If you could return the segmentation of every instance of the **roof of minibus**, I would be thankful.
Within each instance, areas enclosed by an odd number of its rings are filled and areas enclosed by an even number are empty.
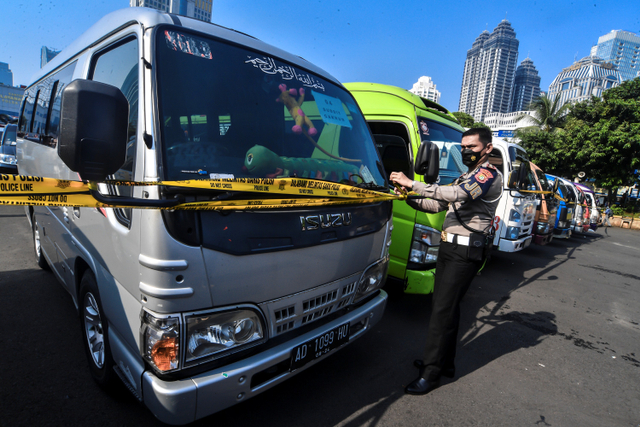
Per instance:
[[[92,46],[114,33],[130,25],[140,24],[146,29],[162,24],[176,25],[203,33],[247,47],[285,60],[323,77],[335,83],[340,84],[335,78],[325,71],[302,58],[291,54],[243,33],[214,24],[183,16],[169,14],[154,9],[143,7],[130,7],[107,14],[67,47],[32,77],[30,86],[37,81],[86,49]]]
[[[376,83],[362,82],[343,83],[344,85],[357,99],[360,95],[359,93],[367,93],[384,96],[385,102],[377,102],[373,105],[363,105],[359,100],[359,104],[365,114],[372,114],[387,115],[394,112],[406,112],[407,107],[407,103],[420,110],[440,116],[448,120],[447,125],[462,129],[455,118],[449,114],[444,113],[446,109],[440,106],[443,111],[438,111],[426,105],[421,97],[400,87]]]
[[[594,193],[593,189],[581,183],[574,183],[574,184],[586,193],[589,193],[594,194]]]

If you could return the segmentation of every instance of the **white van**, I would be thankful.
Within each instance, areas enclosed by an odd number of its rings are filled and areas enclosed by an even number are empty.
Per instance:
[[[523,147],[513,143],[509,143],[503,139],[493,137],[493,148],[488,161],[498,168],[503,176],[503,193],[496,211],[496,232],[494,240],[494,247],[501,251],[508,252],[514,252],[519,251],[529,246],[531,242],[536,209],[538,201],[535,193],[521,192],[521,190],[536,190],[535,182],[529,164],[529,160]]]
[[[78,306],[91,373],[98,383],[107,387],[117,376],[160,420],[172,424],[188,423],[255,396],[306,368],[368,331],[382,317],[388,295],[380,289],[386,277],[392,222],[391,201],[298,208],[212,211],[28,206],[26,211],[32,226],[37,264],[51,269]],[[95,197],[107,202],[170,208],[181,202],[255,200],[255,204],[279,191],[278,178],[299,177],[300,196],[317,201],[309,181],[387,190],[386,178],[368,127],[353,97],[332,76],[308,62],[241,33],[202,21],[137,7],[108,14],[45,66],[26,90],[19,123],[17,147],[18,171],[21,175],[102,182],[106,176],[120,180],[150,183],[144,187],[101,183]],[[158,181],[211,179],[260,183],[269,194],[152,185]]]

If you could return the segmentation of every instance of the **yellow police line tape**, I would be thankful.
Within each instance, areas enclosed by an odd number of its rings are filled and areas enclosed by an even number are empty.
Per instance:
[[[569,200],[559,196],[558,194],[551,191],[531,190],[514,190],[522,193],[539,194],[546,195],[553,194],[554,198],[555,198],[561,201],[567,202]],[[581,206],[587,207],[587,205],[585,204],[581,204]]]
[[[218,200],[187,202],[170,207],[150,206],[134,206],[134,208],[184,210],[249,210],[355,204],[369,203],[390,200],[405,200],[408,194],[395,195],[343,184],[298,178],[237,178],[229,179],[141,182],[117,181],[105,181],[105,184],[119,186],[162,186],[232,192],[254,193],[289,196],[285,198],[274,197],[259,199],[233,200]],[[107,208],[127,208],[132,206],[124,203],[101,203],[90,194],[91,190],[98,190],[98,185],[94,182],[86,183],[79,181],[61,180],[50,178],[0,174],[0,204],[9,205],[26,205]]]

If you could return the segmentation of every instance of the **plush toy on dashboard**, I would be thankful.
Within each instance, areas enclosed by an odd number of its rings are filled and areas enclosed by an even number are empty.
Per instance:
[[[336,182],[340,182],[344,180],[351,181],[353,175],[358,175],[359,171],[357,167],[339,160],[299,158],[294,158],[279,156],[277,154],[265,147],[260,145],[255,145],[247,151],[245,158],[244,167],[248,173],[255,176],[271,178],[296,176],[301,178],[324,179]]]
[[[295,124],[292,128],[292,131],[296,133],[302,133],[303,131],[302,125],[305,124],[308,126],[308,134],[312,136],[317,134],[317,130],[314,126],[310,119],[306,116],[301,107],[304,100],[305,89],[301,87],[299,91],[293,88],[288,90],[286,84],[280,84],[279,88],[281,92],[280,96],[275,100],[278,102],[283,102],[294,120]],[[294,97],[300,92],[300,96],[297,101]]]

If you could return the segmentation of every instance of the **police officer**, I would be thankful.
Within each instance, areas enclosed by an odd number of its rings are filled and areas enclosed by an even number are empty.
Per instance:
[[[484,128],[472,128],[463,133],[461,144],[462,161],[470,170],[448,186],[442,186],[412,181],[401,172],[392,172],[389,180],[428,198],[422,199],[408,199],[407,203],[416,209],[432,213],[447,210],[437,259],[431,318],[428,329],[427,341],[423,360],[417,360],[413,363],[419,368],[419,376],[405,388],[405,393],[417,395],[426,394],[438,387],[441,376],[453,378],[455,374],[454,362],[460,314],[460,303],[483,262],[482,257],[478,258],[469,251],[470,229],[489,234],[497,206],[502,193],[502,174],[487,161],[493,147],[491,130]]]

